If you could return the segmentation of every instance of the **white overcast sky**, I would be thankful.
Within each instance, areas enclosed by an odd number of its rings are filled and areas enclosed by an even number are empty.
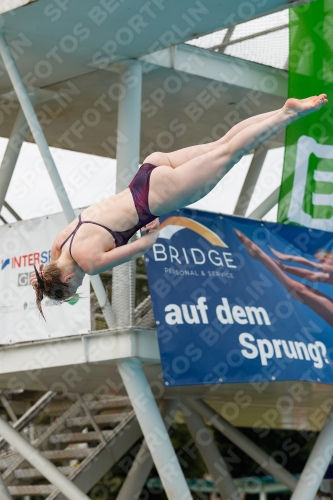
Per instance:
[[[71,201],[74,208],[83,208],[114,194],[115,188],[116,160],[54,148],[50,148]],[[23,220],[60,212],[61,207],[39,152],[35,144],[24,143],[15,169],[7,195],[6,200]],[[237,164],[205,198],[191,206],[203,210],[228,214],[232,214],[253,155],[247,155]],[[249,213],[265,199],[280,183],[283,161],[283,147],[269,151],[257,185],[248,212]],[[2,158],[7,144],[7,139],[0,138],[0,158]],[[8,222],[14,222],[13,218],[4,207],[1,214]],[[264,219],[276,221],[276,207]]]

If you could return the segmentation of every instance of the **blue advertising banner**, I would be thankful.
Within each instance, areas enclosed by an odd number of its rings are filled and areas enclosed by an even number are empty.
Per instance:
[[[165,384],[169,386],[270,381],[303,380],[333,384],[333,258],[333,239],[331,233],[299,227],[263,222],[187,209],[183,209],[160,217],[160,236],[152,248],[145,254],[148,277],[160,349]]]

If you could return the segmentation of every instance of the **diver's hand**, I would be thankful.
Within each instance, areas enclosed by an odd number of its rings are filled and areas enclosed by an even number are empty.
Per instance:
[[[283,253],[276,250],[270,246],[269,247],[270,249],[273,254],[280,260],[288,261],[293,259],[293,257],[292,255],[284,254]]]
[[[157,239],[159,231],[159,220],[160,219],[156,218],[145,226],[141,228],[141,231],[142,235],[148,234],[156,232],[157,234],[156,239]]]
[[[146,251],[153,246],[157,239],[159,235],[159,221],[160,220],[156,219],[151,222],[141,229],[142,238],[142,242],[144,246],[144,251]]]

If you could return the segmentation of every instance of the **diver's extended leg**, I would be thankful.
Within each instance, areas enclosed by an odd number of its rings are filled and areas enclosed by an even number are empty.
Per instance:
[[[300,117],[320,109],[327,100],[326,95],[322,94],[305,100],[288,99],[284,107],[276,113],[263,120],[241,130],[226,143],[224,143],[213,150],[196,157],[174,169],[167,166],[154,169],[151,175],[151,189],[149,195],[149,205],[153,214],[160,215],[185,206],[197,201],[206,195],[244,154],[257,147],[272,136]]]
[[[279,110],[273,111],[253,116],[247,119],[242,121],[231,128],[226,134],[216,141],[204,144],[200,144],[180,149],[169,153],[159,152],[155,152],[149,155],[144,161],[146,163],[150,163],[159,166],[171,166],[172,168],[176,168],[182,165],[188,161],[194,158],[211,151],[226,143],[245,128],[269,118],[278,112]]]

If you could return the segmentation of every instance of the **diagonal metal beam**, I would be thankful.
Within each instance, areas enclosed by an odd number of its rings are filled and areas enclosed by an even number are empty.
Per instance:
[[[4,200],[3,206],[14,216],[17,221],[21,221],[22,219],[12,207],[5,201]]]
[[[264,144],[255,150],[248,172],[245,179],[239,196],[234,211],[234,215],[245,216],[254,191],[256,185],[260,175],[262,168],[264,164],[268,149]]]
[[[214,50],[218,49],[219,52],[224,52],[227,47],[244,41],[250,40],[254,38],[268,34],[285,29],[289,27],[289,23],[282,25],[258,32],[242,37],[232,40],[231,39],[230,41],[231,35],[228,40],[224,38],[222,43],[221,44],[210,47],[209,46],[209,50]]]
[[[0,400],[7,413],[11,419],[13,423],[17,422],[18,419],[10,404],[5,395],[2,394],[0,397]]]
[[[14,124],[0,167],[0,211],[5,202],[5,198],[7,194],[8,188],[20,153],[27,129],[27,122],[22,109],[19,109]],[[35,101],[35,96],[32,96],[33,101],[31,107]]]
[[[52,424],[48,426],[44,432],[33,441],[33,449],[42,449],[43,444],[45,446],[49,439],[51,435],[64,428],[66,420],[76,414],[80,407],[80,403],[76,402],[56,420]],[[25,462],[25,456],[21,454],[15,461],[11,463],[7,469],[3,474],[4,478],[7,482],[12,482],[14,479],[15,470]],[[3,437],[7,442],[11,442],[7,439],[7,435],[3,436]],[[12,427],[11,428],[20,436],[17,430]],[[41,471],[42,475],[44,476],[43,472]],[[0,430],[0,435],[2,434]]]
[[[5,67],[13,86],[25,117],[38,148],[40,152],[55,189],[67,220],[70,222],[74,220],[76,216],[64,187],[62,181],[46,140],[42,129],[37,117],[30,99],[26,90],[7,42],[3,33],[0,33],[0,53],[4,63]]]
[[[131,358],[118,362],[118,369],[131,402],[149,449],[162,482],[166,495],[169,500],[191,500],[191,494],[174,449],[153,395],[149,384],[140,362],[138,359]]]
[[[332,408],[312,450],[296,487],[290,500],[313,500],[315,497],[318,491],[332,457],[333,441],[333,410]]]
[[[82,397],[81,394],[77,393],[76,395],[77,399],[80,403],[82,408],[86,414],[86,415],[89,419],[92,426],[98,435],[101,442],[105,445],[107,444],[106,440],[94,417],[86,403]]]
[[[117,500],[138,500],[147,478],[153,466],[153,460],[148,448],[147,441],[144,440],[137,454],[130,470],[127,475],[123,484],[117,496]],[[174,418],[174,414],[177,410],[178,402],[177,400],[163,400],[160,406],[160,411],[164,421],[167,430],[169,429]]]
[[[8,488],[3,479],[1,475],[0,476],[0,496],[1,500],[14,500],[9,492]]]
[[[106,445],[102,443],[95,448],[90,455],[86,457],[78,467],[73,467],[73,472],[68,478],[74,483],[84,492],[89,492],[94,485],[133,447],[142,436],[142,432],[133,412],[130,412],[118,426],[112,431],[112,436],[108,441]],[[51,495],[45,500],[68,500],[62,493],[56,493]]]
[[[76,217],[75,213],[72,207],[54,160],[51,154],[49,147],[31,101],[22,80],[10,49],[3,33],[0,33],[0,52],[3,62],[13,86],[25,117],[37,146],[40,152],[52,182],[68,223],[72,222]],[[114,325],[114,316],[103,285],[98,275],[89,277],[91,282],[107,323],[110,328]]]
[[[21,455],[47,479],[54,485],[70,500],[89,500],[89,498],[73,483],[66,477],[61,474],[53,463],[48,460],[35,448],[14,429],[2,418],[0,418],[0,433]]]
[[[27,412],[22,415],[18,420],[13,423],[12,427],[18,431],[20,431],[30,423],[54,398],[57,393],[50,391],[42,396],[32,407],[27,410]],[[4,438],[0,437],[0,449],[2,446],[6,442]]]
[[[213,436],[206,426],[202,418],[190,407],[185,402],[181,402],[182,412],[185,422],[213,480],[223,500],[240,500],[240,496],[236,485],[229,472],[228,467],[214,442]]]
[[[259,219],[263,217],[279,202],[279,198],[280,190],[281,186],[279,185],[261,204],[248,215],[248,218]],[[293,178],[293,174],[291,174],[283,181],[286,183],[290,182],[294,182]]]
[[[295,490],[297,483],[297,479],[279,464],[270,456],[222,417],[215,412],[208,404],[198,399],[186,399],[186,402],[198,413],[212,425],[248,455],[264,469],[274,476],[279,481],[292,491]]]
[[[230,41],[235,29],[235,26],[230,26],[232,27],[229,27],[224,37],[223,42],[222,44],[215,47],[210,48],[210,50],[214,50],[216,48],[220,49],[217,52],[224,53],[227,46],[230,42]]]
[[[278,186],[259,206],[248,215],[248,218],[256,219],[260,219],[263,217],[278,203],[279,199],[280,186]]]

